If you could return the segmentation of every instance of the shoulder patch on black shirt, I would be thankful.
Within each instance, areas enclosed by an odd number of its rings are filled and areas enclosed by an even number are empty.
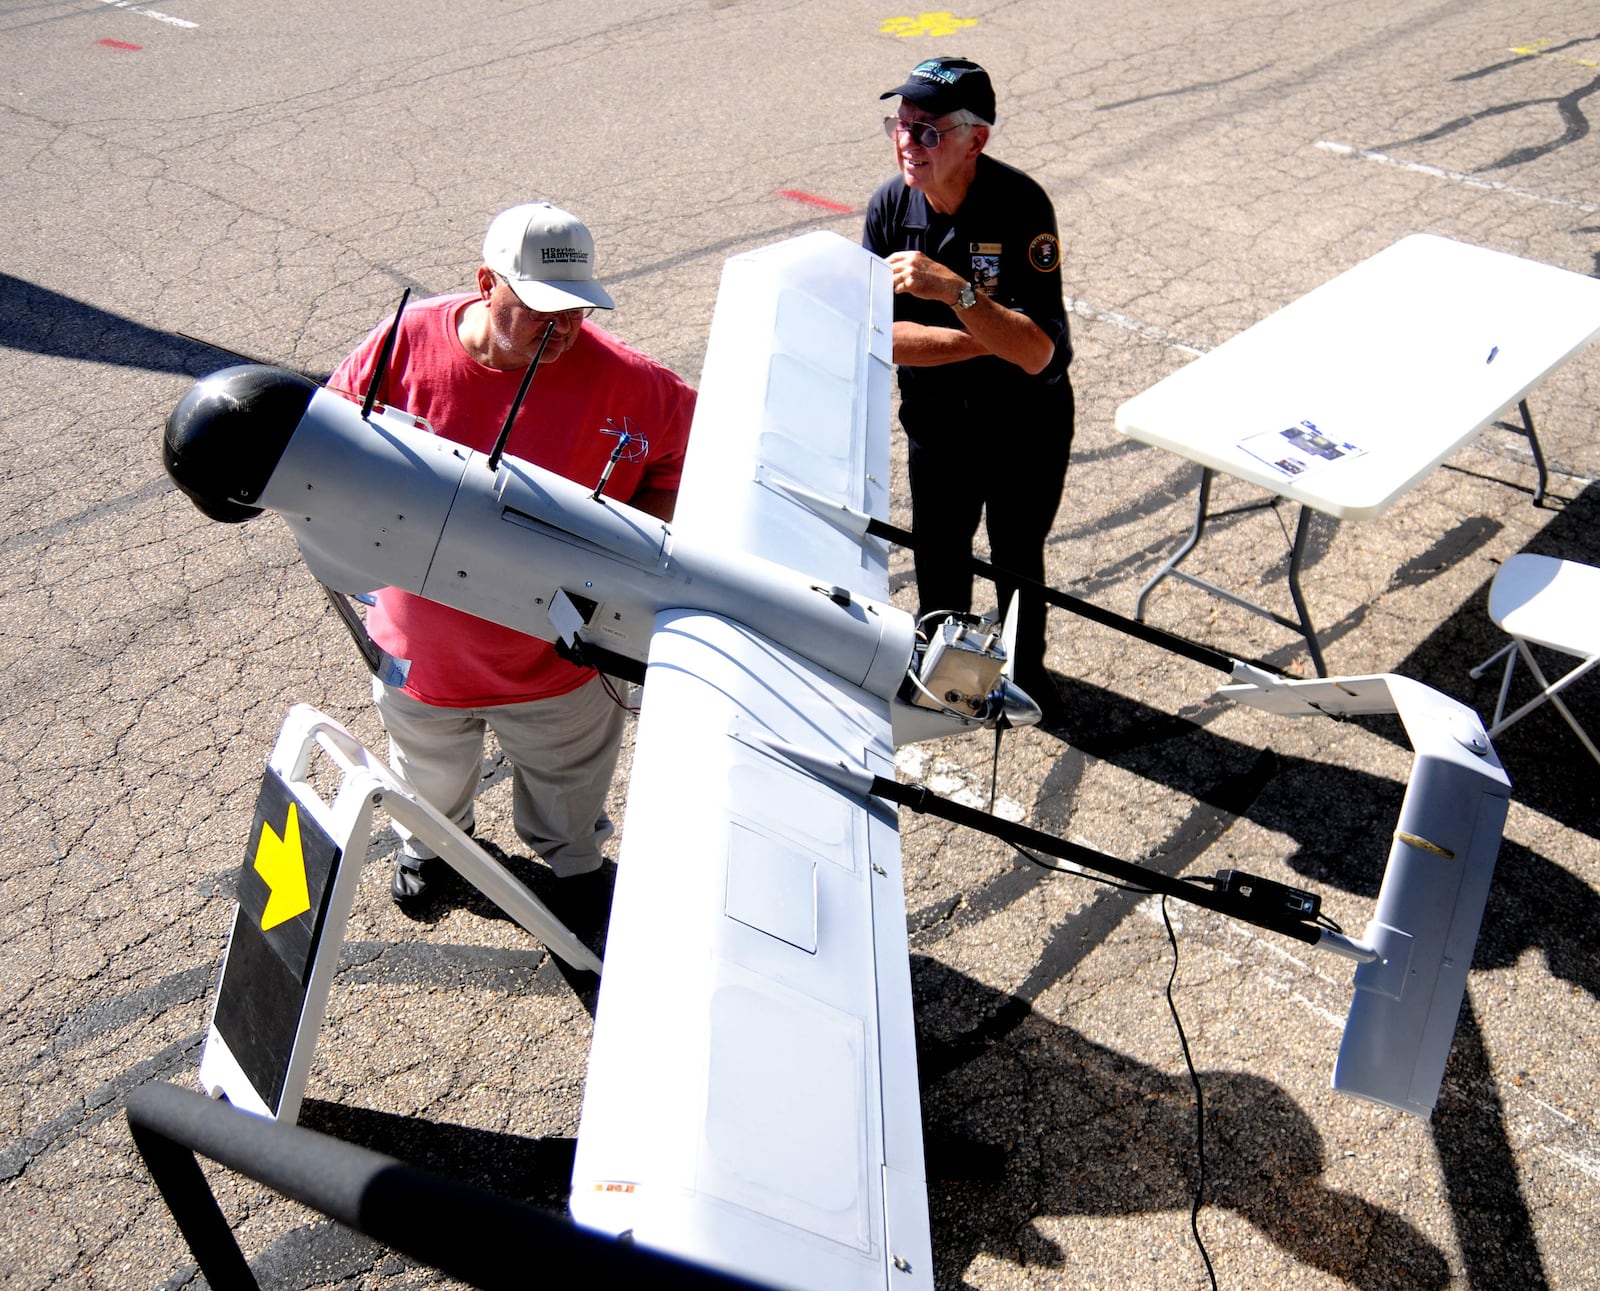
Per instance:
[[[1051,272],[1058,269],[1060,256],[1059,244],[1055,234],[1044,233],[1035,237],[1029,245],[1028,254],[1029,263],[1039,272]]]

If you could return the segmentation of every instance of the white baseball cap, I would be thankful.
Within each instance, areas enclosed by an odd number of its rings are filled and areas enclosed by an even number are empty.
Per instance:
[[[547,313],[585,307],[614,308],[614,302],[594,274],[594,241],[588,229],[573,215],[547,202],[517,205],[495,216],[484,240],[483,263],[506,280],[520,300],[531,309]]]

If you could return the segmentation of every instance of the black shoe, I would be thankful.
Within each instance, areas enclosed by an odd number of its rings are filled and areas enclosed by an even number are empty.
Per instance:
[[[402,853],[395,865],[391,883],[392,899],[401,906],[415,905],[425,898],[432,869],[436,862],[431,859],[418,858]]]
[[[427,898],[431,882],[436,896],[441,885],[440,880],[455,875],[455,870],[437,857],[414,857],[402,851],[395,865],[391,882],[391,894],[394,901],[403,907],[415,907]],[[475,820],[462,829],[469,837],[475,837]]]
[[[616,875],[615,862],[605,861],[596,870],[563,878],[557,877],[541,867],[532,886],[534,893],[561,922],[590,949],[601,954],[609,921]]]

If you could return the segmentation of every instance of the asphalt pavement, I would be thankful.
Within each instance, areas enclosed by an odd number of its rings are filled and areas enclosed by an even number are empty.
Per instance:
[[[0,988],[0,1287],[126,1291],[199,1286],[196,1266],[131,1144],[122,1110],[128,1092],[155,1079],[192,1087],[263,763],[290,705],[312,703],[381,748],[362,664],[277,520],[218,526],[176,494],[159,463],[160,426],[191,381],[244,356],[322,377],[399,298],[467,284],[489,216],[513,202],[547,197],[590,223],[622,337],[697,381],[722,262],[731,254],[818,228],[857,238],[866,197],[893,168],[878,95],[926,55],[964,53],[992,69],[1001,113],[989,150],[1037,177],[1055,200],[1076,352],[1078,438],[1048,557],[1051,582],[1123,614],[1190,525],[1197,469],[1116,433],[1115,408],[1178,367],[1404,235],[1429,232],[1600,275],[1600,36],[1593,11],[1573,0],[1089,6],[1026,2],[913,15],[832,0],[244,5],[228,0],[34,0],[0,5],[0,818]],[[1177,1004],[1206,1098],[1205,1201],[1197,1221],[1221,1287],[1588,1288],[1600,1282],[1600,769],[1548,708],[1495,741],[1514,788],[1498,867],[1438,1108],[1427,1122],[1328,1090],[1351,978],[1345,963],[1174,901]],[[1039,870],[1002,844],[908,813],[902,821],[938,1286],[1197,1288],[1207,1283],[1188,1217],[1198,1171],[1193,1090],[1165,997],[1174,951],[1152,900]],[[1216,698],[1220,673],[1061,612],[1051,615],[1051,656],[1070,714],[1060,731],[971,739],[902,750],[901,775],[983,804],[994,774],[1002,813],[1172,874],[1238,867],[1313,891],[1348,930],[1368,919],[1411,758],[1397,723],[1274,718]],[[409,919],[388,901],[389,836],[370,847],[301,1121],[544,1207],[563,1206],[591,1024],[592,994],[480,897],[461,892]],[[1467,673],[1502,642],[1485,609],[1495,568],[1522,550],[1600,563],[1600,347],[1589,347],[1529,399],[1553,474],[1540,508],[1526,439],[1493,427],[1375,521],[1313,524],[1304,585],[1332,672],[1406,674],[1488,713],[1497,682]],[[266,1285],[392,1291],[435,1284],[432,1274],[226,1172],[212,1174],[223,1208]],[[1218,523],[1190,567],[1280,607],[1295,509],[1223,481]],[[1150,621],[1230,653],[1309,672],[1292,632],[1197,590],[1168,584],[1151,598]],[[489,766],[479,830],[523,870],[502,772]],[[974,426],[973,470],[1016,471],[1001,426]],[[1577,715],[1600,733],[1600,687],[1591,679],[1571,696]],[[913,607],[908,556],[895,553],[895,601]],[[908,521],[898,438],[894,521]],[[626,757],[612,813],[625,831]]]

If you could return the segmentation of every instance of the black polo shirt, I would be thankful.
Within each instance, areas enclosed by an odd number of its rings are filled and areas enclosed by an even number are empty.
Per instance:
[[[974,414],[984,414],[977,426],[998,426],[996,419],[1026,418],[1048,434],[1071,434],[1072,395],[1067,376],[1071,347],[1060,272],[1060,249],[1053,206],[1042,188],[1022,171],[980,153],[975,179],[954,216],[933,211],[922,192],[909,188],[898,174],[875,191],[866,213],[863,246],[881,257],[898,250],[918,250],[946,266],[1002,305],[1023,312],[1055,340],[1055,354],[1042,373],[1032,376],[1016,365],[990,355],[950,364],[924,367],[898,366],[902,423],[911,435],[934,440],[945,426],[974,430]],[[898,293],[894,299],[894,319],[943,327],[959,327],[957,316],[947,304]]]

